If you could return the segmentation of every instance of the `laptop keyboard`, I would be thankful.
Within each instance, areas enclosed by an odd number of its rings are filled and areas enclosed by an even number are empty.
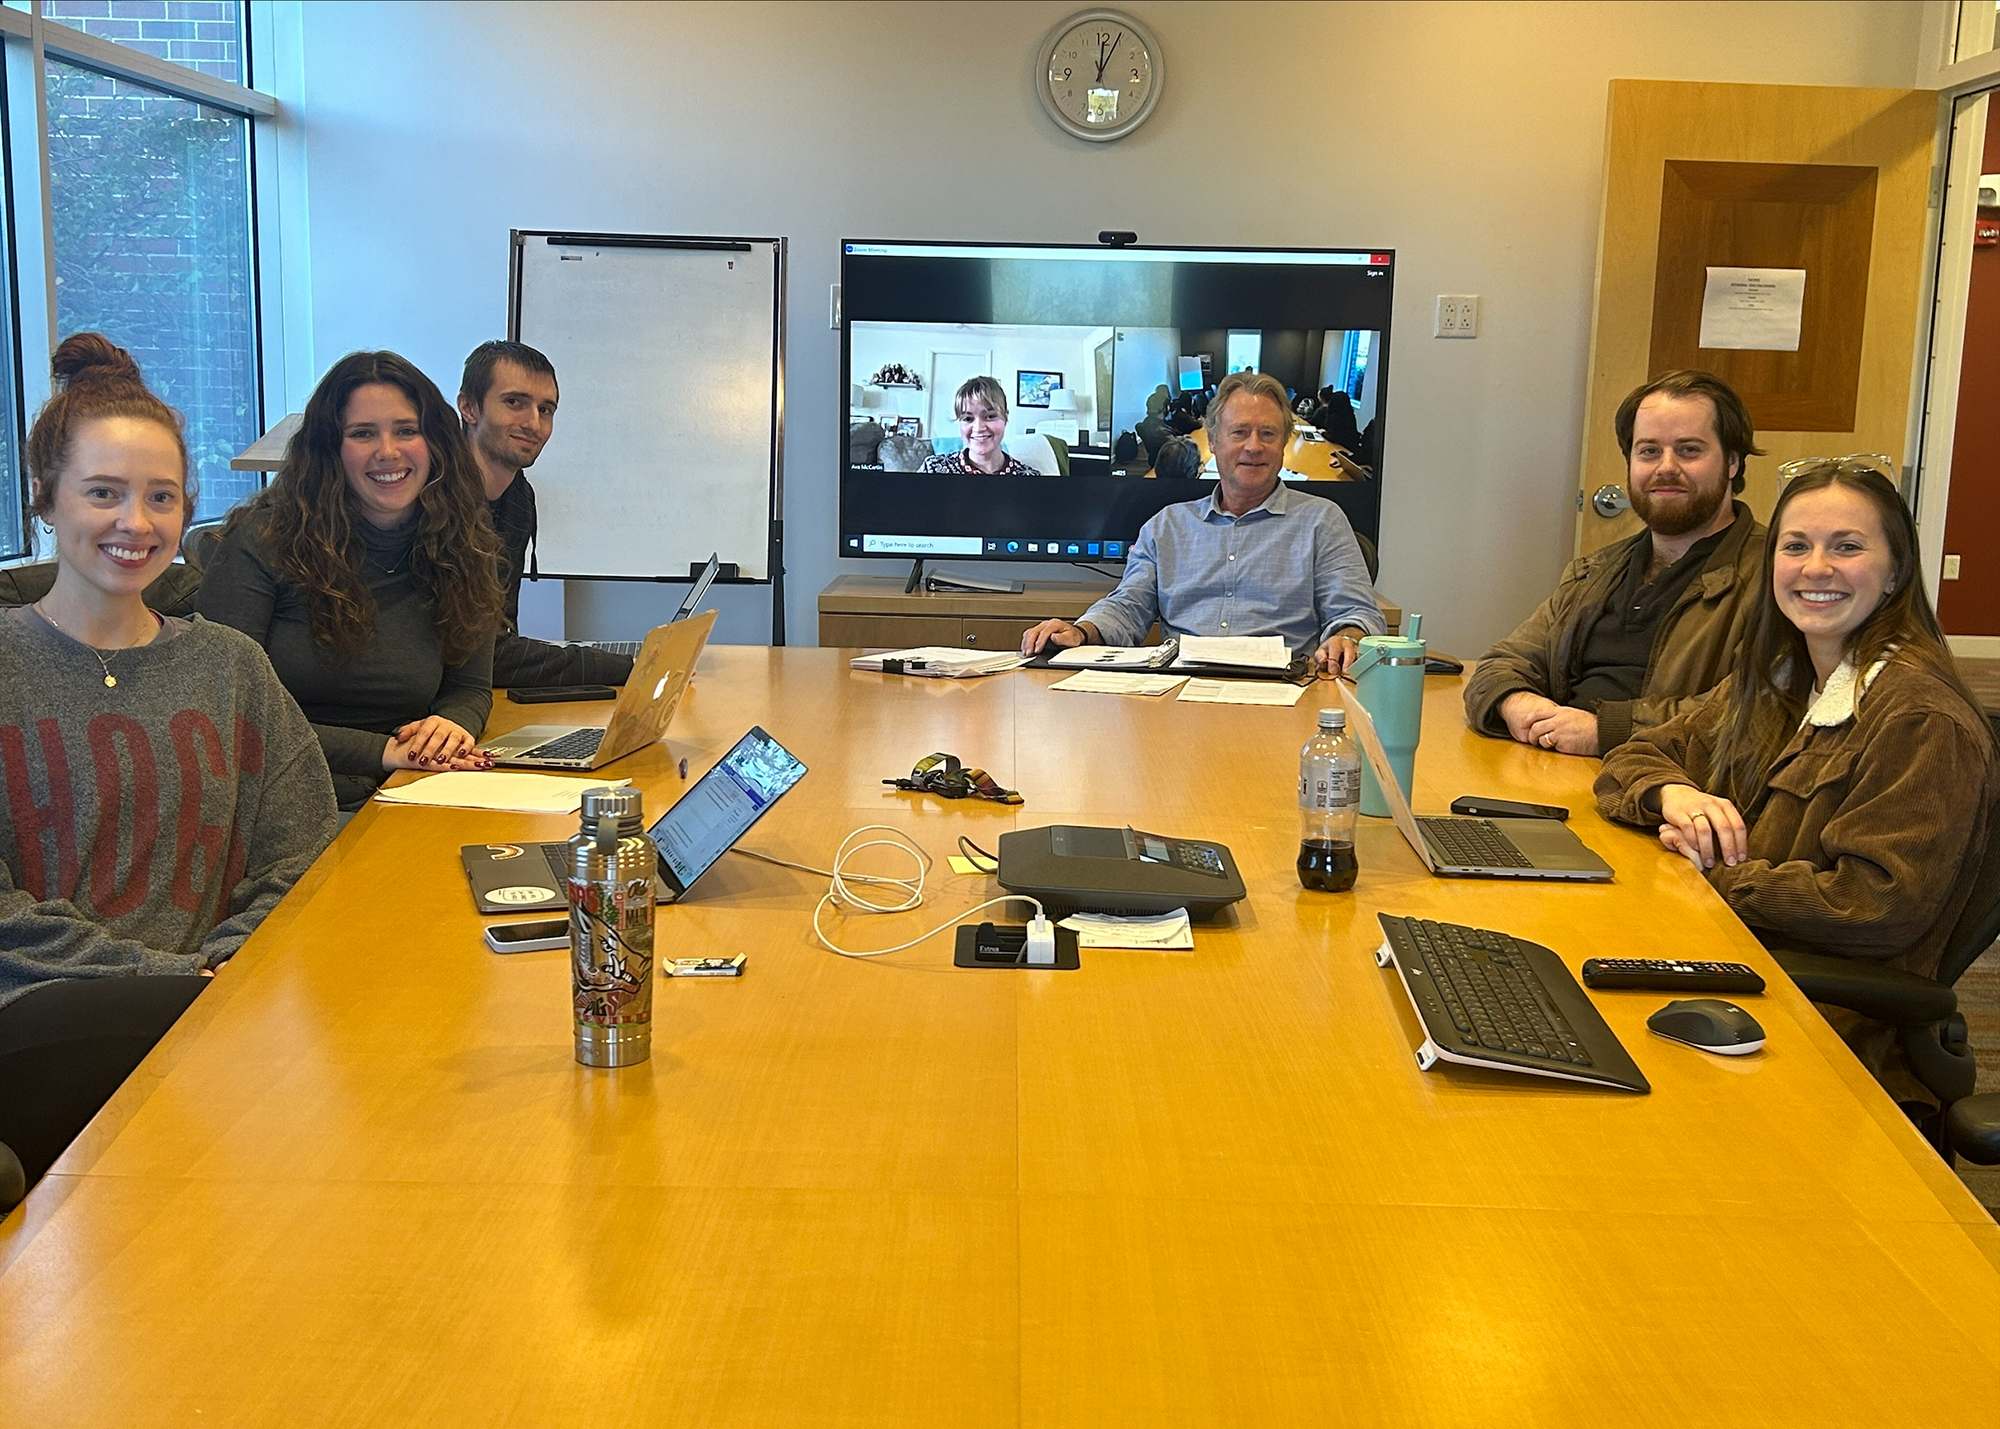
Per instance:
[[[639,654],[643,642],[633,641],[579,641],[571,643],[577,646],[619,655],[635,657]]]
[[[602,728],[586,728],[573,731],[525,751],[523,757],[558,760],[585,760],[595,755],[607,731]]]
[[[1555,1005],[1525,953],[1504,933],[1465,926],[1406,919],[1410,939],[1442,999],[1464,1046],[1523,1054],[1580,1067],[1594,1065],[1577,1034]]]
[[[1461,867],[1533,868],[1534,864],[1490,821],[1481,819],[1428,817],[1416,821],[1450,865]]]

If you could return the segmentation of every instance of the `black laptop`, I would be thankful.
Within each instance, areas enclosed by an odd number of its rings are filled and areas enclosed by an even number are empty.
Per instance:
[[[807,767],[760,727],[753,727],[647,830],[658,854],[655,883],[656,902],[667,903],[679,900],[766,811],[804,776]],[[568,907],[566,842],[464,845],[460,855],[481,914],[503,914],[560,910]]]

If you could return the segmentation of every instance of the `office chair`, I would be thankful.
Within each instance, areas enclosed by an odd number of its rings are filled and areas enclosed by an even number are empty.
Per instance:
[[[1070,476],[1070,451],[1069,444],[1061,438],[1042,432],[1043,438],[1048,442],[1054,454],[1059,474],[1065,477]]]
[[[1364,560],[1371,583],[1377,579],[1379,570],[1379,557],[1373,540],[1358,532],[1353,533]]]
[[[1940,1100],[1942,1111],[1933,1123],[1919,1126],[1949,1165],[1954,1154],[1980,1165],[2000,1164],[2000,1092],[1973,1096],[1977,1071],[1963,1016],[1958,1012],[1953,984],[2000,936],[2000,810],[1989,821],[1987,843],[1973,892],[1955,925],[1934,976],[1924,977],[1876,963],[1772,948],[1774,959],[1812,1001],[1846,1009],[1896,1028],[1901,1049],[1918,1079]]]
[[[184,562],[198,571],[203,570],[217,547],[226,521],[221,518],[209,521],[190,524],[184,532],[181,542],[181,552]]]
[[[143,597],[148,606],[164,615],[186,617],[194,613],[201,580],[199,568],[178,561],[170,566],[144,590]],[[0,607],[29,605],[45,596],[54,584],[58,563],[49,561],[17,566],[0,572]]]

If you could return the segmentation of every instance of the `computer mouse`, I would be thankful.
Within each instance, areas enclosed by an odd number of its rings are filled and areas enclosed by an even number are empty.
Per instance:
[[[1735,1004],[1716,998],[1696,998],[1671,1001],[1648,1018],[1648,1027],[1655,1033],[1716,1054],[1734,1056],[1755,1052],[1764,1045],[1766,1034],[1755,1018]]]

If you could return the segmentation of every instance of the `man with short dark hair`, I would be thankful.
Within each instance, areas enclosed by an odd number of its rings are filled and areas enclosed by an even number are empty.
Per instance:
[[[466,360],[458,398],[459,411],[485,486],[492,521],[501,538],[504,557],[505,619],[494,649],[494,687],[623,684],[630,674],[633,658],[584,646],[553,644],[524,637],[518,631],[520,584],[530,563],[529,551],[538,532],[535,494],[525,475],[551,436],[560,395],[553,366],[543,354],[523,343],[496,340],[479,345]]]
[[[1226,376],[1204,419],[1219,478],[1215,494],[1164,508],[1147,521],[1134,541],[1121,584],[1074,621],[1045,620],[1023,634],[1022,654],[1085,643],[1137,645],[1156,621],[1168,635],[1245,636],[1281,635],[1293,652],[1310,654],[1319,668],[1338,676],[1357,656],[1359,638],[1386,630],[1361,551],[1344,513],[1331,501],[1294,490],[1280,478],[1293,423],[1285,388],[1269,375],[1243,371]]]
[[[1633,537],[1573,560],[1555,591],[1525,623],[1483,656],[1463,691],[1468,723],[1483,733],[1566,753],[1597,756],[1624,742],[1634,731],[1669,719],[1721,682],[1751,614],[1762,577],[1762,528],[1731,494],[1742,490],[1744,462],[1756,454],[1753,425],[1740,399],[1724,382],[1705,372],[1676,370],[1628,393],[1613,421],[1628,466],[1627,494],[1646,528]]]

